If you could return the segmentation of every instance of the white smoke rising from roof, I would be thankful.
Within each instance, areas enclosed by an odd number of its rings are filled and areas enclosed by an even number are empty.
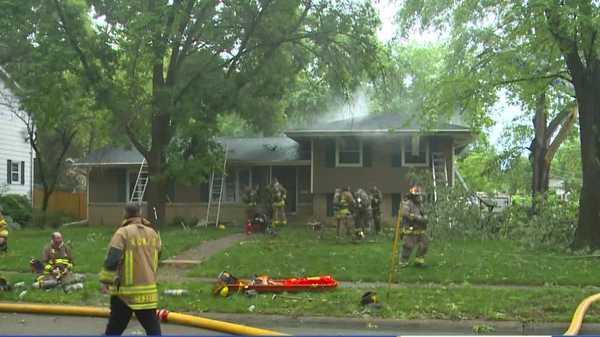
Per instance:
[[[358,87],[353,93],[348,100],[338,98],[331,102],[324,114],[315,121],[317,123],[324,123],[338,120],[355,119],[359,119],[368,116],[370,111],[369,108],[370,96],[366,88],[362,87]]]

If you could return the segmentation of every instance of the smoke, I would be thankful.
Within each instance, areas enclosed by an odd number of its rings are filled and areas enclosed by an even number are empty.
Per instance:
[[[368,116],[370,112],[369,106],[370,102],[370,97],[369,90],[365,87],[359,87],[348,97],[338,96],[324,99],[321,107],[317,107],[316,111],[310,113],[304,116],[295,116],[301,118],[295,118],[287,121],[286,129],[302,129],[306,127],[311,127],[339,120],[358,119]]]
[[[368,116],[369,114],[369,105],[370,97],[366,88],[364,87],[358,87],[348,99],[335,99],[338,101],[329,105],[328,111],[321,116],[317,121],[317,123],[324,123],[338,120],[357,119]]]

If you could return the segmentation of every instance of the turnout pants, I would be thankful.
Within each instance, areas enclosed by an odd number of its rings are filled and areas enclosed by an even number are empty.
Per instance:
[[[287,224],[287,220],[285,212],[285,204],[281,205],[273,205],[273,216],[272,225],[276,227],[280,225],[285,225]]]
[[[161,329],[160,324],[156,315],[156,309],[131,310],[126,303],[117,296],[112,295],[110,299],[110,307],[111,309],[108,323],[105,331],[105,335],[113,336],[116,335],[121,335],[127,327],[133,313],[135,313],[136,317],[145,330],[147,335],[161,336]]]
[[[375,232],[378,233],[381,231],[381,213],[378,209],[377,211],[373,210],[373,220]]]
[[[424,232],[421,234],[404,234],[403,245],[402,249],[400,263],[407,263],[413,250],[416,245],[416,258],[423,258],[427,252],[429,244],[429,240]]]

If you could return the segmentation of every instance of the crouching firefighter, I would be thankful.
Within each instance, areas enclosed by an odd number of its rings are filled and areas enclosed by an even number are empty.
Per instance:
[[[39,288],[46,289],[53,288],[57,286],[63,286],[67,290],[66,286],[74,285],[68,288],[73,290],[83,288],[84,275],[73,273],[73,255],[70,247],[64,241],[62,234],[59,232],[52,233],[50,242],[43,248],[41,260],[32,259],[30,265],[33,272],[37,274],[36,280],[33,286]]]
[[[161,335],[161,329],[156,314],[158,296],[156,280],[158,263],[161,246],[160,236],[148,221],[142,218],[138,204],[128,204],[125,209],[125,217],[127,221],[116,231],[110,242],[103,269],[99,276],[102,285],[101,289],[104,294],[110,292],[110,314],[108,323],[104,335],[121,335],[126,328],[133,313],[144,328],[147,335]]]
[[[422,204],[422,192],[418,186],[413,186],[410,189],[406,200],[401,202],[402,212],[402,230],[401,235],[403,238],[403,245],[400,260],[400,267],[404,267],[408,266],[410,257],[413,250],[416,246],[415,266],[421,267],[425,266],[425,260],[424,258],[429,246],[429,240],[426,235],[427,217],[424,212]]]

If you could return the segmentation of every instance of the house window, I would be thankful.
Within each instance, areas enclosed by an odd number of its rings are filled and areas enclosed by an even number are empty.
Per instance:
[[[340,166],[361,167],[363,158],[362,151],[362,143],[359,139],[347,137],[336,139],[336,166]]]
[[[20,181],[20,167],[19,162],[12,162],[11,165],[11,183],[19,183]]]
[[[413,137],[402,142],[402,166],[429,166],[429,144],[426,139],[424,139],[421,137]]]
[[[24,185],[24,169],[25,163],[22,161],[17,161],[7,160],[7,169],[6,184],[19,184]]]

